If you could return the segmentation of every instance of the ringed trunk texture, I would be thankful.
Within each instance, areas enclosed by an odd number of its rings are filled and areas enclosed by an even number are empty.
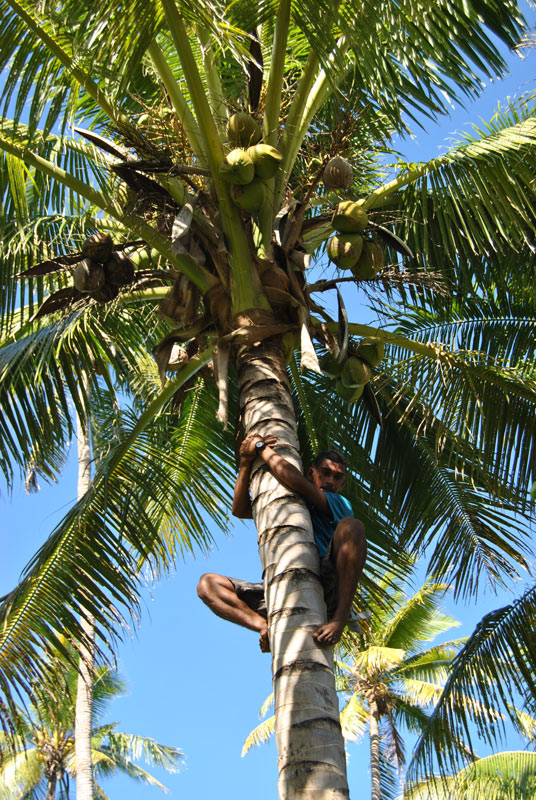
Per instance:
[[[369,699],[369,706],[370,757],[371,756],[370,764],[371,768],[371,800],[381,800],[382,794],[381,788],[380,757],[379,724],[379,713],[377,703],[374,699]]]
[[[259,458],[253,466],[250,486],[266,595],[275,703],[275,730],[278,752],[279,800],[339,800],[349,797],[346,773],[346,760],[333,672],[332,650],[318,647],[311,635],[326,619],[326,610],[319,578],[319,557],[313,538],[310,515],[304,502],[275,478]],[[277,452],[301,470],[294,410],[282,351],[278,343],[270,340],[239,354],[240,407],[245,434],[274,435],[278,437]]]
[[[79,669],[75,710],[75,749],[76,771],[76,792],[77,800],[94,800],[94,785],[91,753],[92,707],[94,675],[94,617],[82,614],[80,622],[88,646],[80,645]],[[77,418],[78,468],[78,500],[88,491],[91,478],[91,451],[89,425],[87,419],[84,424]]]

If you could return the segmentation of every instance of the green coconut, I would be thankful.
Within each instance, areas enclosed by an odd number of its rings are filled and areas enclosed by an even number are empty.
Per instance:
[[[383,264],[384,255],[383,249],[379,243],[371,241],[365,241],[361,255],[356,265],[352,270],[355,277],[362,280],[368,280],[374,278]]]
[[[376,367],[382,359],[384,355],[384,344],[382,340],[374,337],[367,337],[360,341],[356,350],[356,356],[364,361],[371,367]]]
[[[351,387],[345,386],[341,379],[338,379],[335,384],[335,390],[338,395],[349,404],[355,403],[361,396],[363,392],[364,386]]]
[[[283,156],[276,148],[270,145],[260,143],[248,148],[247,152],[253,162],[256,176],[266,180],[274,177],[276,173]]]
[[[330,351],[325,354],[319,360],[319,365],[322,371],[326,374],[331,377],[339,377],[340,374],[343,367],[343,363],[339,363],[336,358]]]
[[[75,288],[82,292],[88,292],[101,289],[105,285],[106,277],[103,266],[87,258],[85,258],[76,265],[73,275],[73,283]]]
[[[117,286],[121,286],[126,285],[132,282],[134,278],[134,265],[130,258],[122,252],[115,251],[104,266],[107,283]]]
[[[156,249],[147,247],[145,247],[132,253],[129,257],[137,270],[154,269],[165,266],[165,260]]]
[[[344,201],[338,204],[337,210],[334,215],[332,221],[333,226],[337,231],[345,233],[359,233],[365,229],[368,223],[368,217],[366,213],[363,209],[361,203],[350,201]]]
[[[227,154],[224,161],[220,167],[220,173],[225,180],[234,185],[247,185],[253,180],[255,173],[254,165],[246,150],[240,148],[236,148]]]
[[[362,359],[355,357],[351,357],[346,360],[342,369],[340,377],[343,384],[348,387],[362,386],[371,380],[372,374],[370,367]]]
[[[254,119],[248,114],[244,112],[239,112],[230,117],[227,124],[227,137],[230,144],[236,147],[247,147],[255,144],[260,141],[262,134],[260,127]]]
[[[327,253],[329,258],[341,269],[352,269],[356,264],[360,258],[363,246],[363,239],[361,235],[357,234],[345,234],[338,236],[334,236],[327,242]]]
[[[97,262],[102,263],[106,262],[111,256],[113,248],[113,239],[108,233],[100,232],[91,235],[85,239],[82,245],[82,252],[85,257]]]
[[[231,189],[231,193],[233,200],[237,206],[248,213],[253,214],[259,211],[265,201],[266,193],[266,188],[263,182],[259,179],[255,179],[246,185],[234,185]]]

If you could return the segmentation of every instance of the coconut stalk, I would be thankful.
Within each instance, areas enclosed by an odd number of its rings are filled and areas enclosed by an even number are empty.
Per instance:
[[[94,679],[95,645],[95,621],[93,616],[83,612],[79,622],[85,639],[79,646],[79,661],[77,689],[75,709],[75,750],[76,772],[76,792],[77,800],[94,800],[94,785],[91,752],[92,706]],[[83,420],[77,415],[78,481],[77,493],[78,501],[87,493],[91,482],[91,450],[89,416]],[[89,391],[89,381],[85,375],[82,382],[83,397],[88,401]]]
[[[326,620],[326,610],[319,578],[319,559],[313,536],[310,515],[303,500],[280,483],[258,459],[253,466],[250,486],[253,515],[258,534],[259,550],[265,584],[275,703],[275,730],[278,753],[280,800],[339,800],[348,798],[345,754],[333,670],[332,649],[320,648],[312,637],[314,630]],[[295,416],[280,343],[273,339],[241,352],[239,359],[240,405],[246,436],[253,434],[278,436],[277,451],[301,471]]]

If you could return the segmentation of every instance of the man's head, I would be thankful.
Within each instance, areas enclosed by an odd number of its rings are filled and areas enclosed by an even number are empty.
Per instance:
[[[334,493],[339,493],[344,487],[346,475],[346,464],[344,456],[340,453],[334,450],[327,450],[318,454],[312,466],[307,472],[307,476],[314,484],[317,488]]]

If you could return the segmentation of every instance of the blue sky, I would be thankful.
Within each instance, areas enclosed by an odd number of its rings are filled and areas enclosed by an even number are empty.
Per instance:
[[[236,523],[228,538],[216,533],[217,545],[208,557],[198,556],[177,564],[175,572],[145,591],[144,611],[139,629],[129,632],[119,650],[119,668],[129,687],[128,695],[113,702],[108,721],[119,721],[121,730],[150,736],[163,743],[180,747],[186,754],[185,766],[178,775],[157,775],[171,789],[171,797],[194,800],[215,795],[225,798],[245,798],[252,792],[257,800],[272,800],[276,795],[276,751],[273,742],[240,758],[243,740],[258,721],[259,708],[270,690],[270,658],[260,653],[255,635],[225,623],[212,615],[196,597],[196,583],[201,573],[210,571],[257,580],[260,574],[255,533],[251,523]],[[25,495],[23,485],[16,486],[10,498],[3,493],[0,499],[3,556],[0,566],[0,595],[12,588],[26,563],[76,497],[76,472],[72,456],[57,486],[43,484],[38,495]],[[450,118],[398,146],[410,161],[425,160],[445,150],[453,133],[468,131],[466,122],[490,118],[500,101],[535,87],[536,48],[527,51],[525,60],[510,56],[511,73],[505,80],[489,86],[481,99],[464,110],[458,108]],[[453,635],[469,634],[481,616],[511,599],[487,593],[467,607],[448,605],[448,611],[464,623]],[[349,744],[349,781],[353,798],[369,796],[367,742],[360,745]],[[158,796],[158,789],[136,785],[120,777],[104,784],[110,798],[127,796],[133,800]],[[512,739],[508,744],[516,749],[520,742]],[[515,595],[522,593],[522,584],[515,588]]]

